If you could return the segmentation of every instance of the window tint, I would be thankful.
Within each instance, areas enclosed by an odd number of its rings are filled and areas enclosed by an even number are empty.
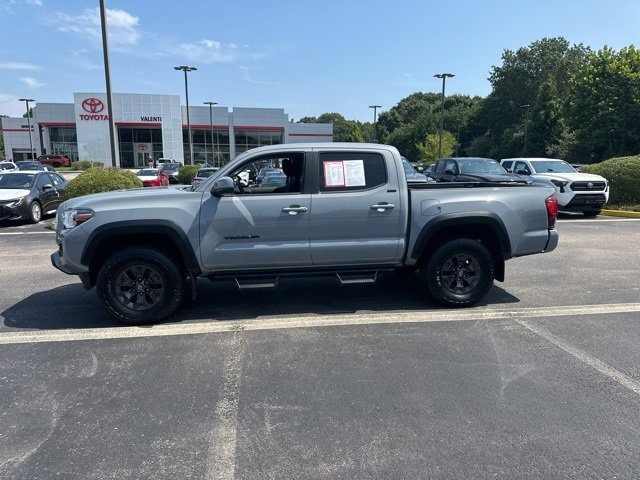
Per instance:
[[[338,192],[370,189],[385,184],[387,180],[387,173],[384,158],[381,154],[360,152],[326,152],[320,153],[319,172],[319,188],[321,192]]]
[[[229,174],[236,184],[235,193],[240,195],[247,194],[290,194],[300,193],[303,188],[304,179],[305,157],[304,153],[298,152],[281,152],[274,156],[264,156],[245,163]]]

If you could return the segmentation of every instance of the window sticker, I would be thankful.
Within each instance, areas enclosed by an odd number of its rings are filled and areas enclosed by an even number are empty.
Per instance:
[[[338,187],[351,187],[366,186],[364,166],[364,160],[346,160],[344,161],[323,161],[324,170],[325,188]]]
[[[324,171],[325,187],[345,187],[345,178],[343,166],[343,161],[323,161]]]
[[[366,186],[364,166],[364,160],[348,160],[343,162],[344,163],[345,179],[345,184],[347,187],[358,186]]]

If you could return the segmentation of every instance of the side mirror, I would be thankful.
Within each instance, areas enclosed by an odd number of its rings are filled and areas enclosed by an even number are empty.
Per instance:
[[[224,176],[214,181],[211,191],[211,195],[217,197],[221,197],[225,195],[232,194],[234,193],[234,182],[229,176]]]
[[[46,184],[42,186],[42,191],[48,191],[53,189],[53,185],[49,184]]]

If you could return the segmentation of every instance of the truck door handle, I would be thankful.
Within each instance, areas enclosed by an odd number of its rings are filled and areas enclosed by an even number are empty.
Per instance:
[[[378,211],[379,212],[383,212],[386,210],[395,208],[395,206],[396,205],[384,202],[383,203],[377,204],[372,204],[370,208]]]
[[[297,205],[290,205],[292,206],[282,208],[282,212],[288,213],[290,215],[296,215],[299,213],[303,213],[308,211],[308,208],[306,207],[301,206]]]

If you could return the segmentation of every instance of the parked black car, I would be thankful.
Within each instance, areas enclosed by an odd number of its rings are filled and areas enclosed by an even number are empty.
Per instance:
[[[62,176],[55,172],[43,171],[13,171],[9,172],[0,172],[0,220],[27,220],[32,223],[38,223],[44,215],[54,213],[58,206],[62,202],[67,182]]]
[[[175,162],[170,163],[166,162],[161,165],[161,171],[167,174],[169,179],[169,184],[179,184],[180,182],[178,178],[178,174],[180,169],[183,165],[181,163]]]
[[[532,183],[531,180],[519,175],[508,172],[494,159],[478,157],[452,157],[438,160],[429,174],[432,178],[438,182],[507,182]]]

